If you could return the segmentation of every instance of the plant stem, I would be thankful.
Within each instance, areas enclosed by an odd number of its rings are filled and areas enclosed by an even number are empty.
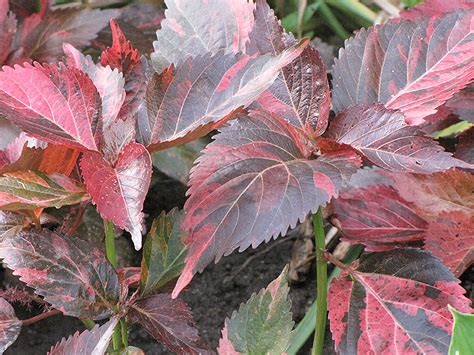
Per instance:
[[[128,332],[127,323],[125,319],[121,319],[120,322],[121,331],[122,341],[123,346],[126,348],[128,347]]]
[[[321,208],[319,208],[317,212],[313,215],[313,228],[315,240],[315,244],[317,283],[317,302],[316,325],[313,344],[312,355],[321,355],[323,352],[327,313],[327,295],[328,287],[327,262],[323,255],[325,248],[325,239],[324,226]]]
[[[83,319],[81,320],[84,325],[88,330],[92,330],[95,326],[96,325],[94,321],[89,319]]]
[[[348,32],[347,32],[328,6],[327,5],[324,0],[320,0],[320,3],[318,9],[321,15],[324,19],[329,25],[332,29],[340,38],[345,39],[349,37],[350,36]]]
[[[58,310],[54,309],[53,310],[46,312],[40,314],[31,318],[24,320],[22,320],[22,324],[23,326],[30,325],[37,322],[55,315],[62,314],[62,312]]]

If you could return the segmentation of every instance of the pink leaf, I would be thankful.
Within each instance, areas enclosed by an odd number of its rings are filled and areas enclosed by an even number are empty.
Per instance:
[[[331,327],[337,351],[342,354],[421,353],[448,353],[453,323],[452,317],[448,309],[448,304],[471,314],[470,300],[463,296],[465,291],[454,276],[439,260],[426,252],[413,249],[398,249],[390,252],[366,254],[360,260],[360,264],[355,270],[351,268],[343,272],[340,277],[332,282],[329,293],[329,313]]]
[[[33,65],[25,64],[24,66],[4,67],[0,74],[0,112],[19,127],[25,131],[45,141],[81,149],[98,150],[94,138],[94,132],[100,115],[100,97],[93,83],[88,76],[74,68],[68,68],[61,64],[57,66],[46,64],[42,66],[38,64]]]
[[[361,161],[353,151],[343,151],[322,156],[314,160],[309,160],[310,147],[298,130],[279,117],[266,112],[253,111],[250,115],[241,115],[227,127],[222,129],[205,151],[192,171],[190,181],[189,197],[185,205],[186,214],[182,227],[190,232],[186,242],[189,246],[185,269],[178,282],[173,294],[174,297],[188,284],[195,273],[202,270],[214,259],[218,260],[238,248],[241,252],[250,246],[256,247],[261,243],[285,234],[289,228],[293,227],[311,211],[326,203],[336,195],[343,182],[347,180],[358,168]]]
[[[457,11],[461,9],[468,10],[474,8],[474,0],[458,0],[454,1],[438,0],[424,0],[423,2],[407,10],[401,12],[400,15],[401,18],[406,19],[415,20],[421,17],[440,17],[446,14]]]
[[[400,112],[388,109],[379,103],[371,106],[358,106],[352,107],[341,113],[332,121],[331,126],[327,133],[326,137],[334,140],[339,143],[347,144],[358,150],[373,163],[387,170],[403,172],[429,173],[441,171],[454,167],[471,167],[467,163],[452,157],[451,153],[447,153],[435,140],[424,135],[419,128],[408,126],[405,122],[404,117]]]
[[[80,164],[86,187],[101,216],[111,221],[117,226],[130,232],[136,249],[140,250],[142,243],[142,229],[143,215],[142,211],[145,198],[151,181],[152,165],[151,158],[148,152],[140,143],[129,143],[120,154],[115,165],[106,162],[99,153],[91,152],[85,152]]]
[[[16,317],[15,312],[12,306],[4,299],[0,297],[0,353],[3,353],[16,340],[19,335],[21,330],[22,322]]]
[[[334,108],[337,113],[355,104],[384,103],[388,109],[397,109],[403,112],[409,124],[421,124],[425,117],[435,113],[437,108],[449,99],[452,95],[466,86],[474,77],[474,42],[471,38],[473,33],[473,11],[458,11],[438,18],[419,18],[414,21],[404,20],[379,25],[367,30],[361,30],[354,38],[347,41],[336,62],[333,73],[333,88]]]

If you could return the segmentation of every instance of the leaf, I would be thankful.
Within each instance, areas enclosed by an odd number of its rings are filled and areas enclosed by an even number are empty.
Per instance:
[[[2,150],[8,147],[8,146],[11,142],[17,138],[20,133],[20,131],[10,122],[4,118],[0,116],[0,149]]]
[[[74,68],[68,68],[61,64],[57,66],[46,64],[42,66],[38,64],[32,66],[25,63],[24,66],[4,67],[0,74],[0,114],[4,115],[18,127],[40,139],[55,144],[62,144],[73,148],[98,150],[94,139],[94,132],[100,112],[100,97],[94,85],[87,75]]]
[[[470,128],[470,129],[464,132],[459,136],[459,140],[456,148],[455,157],[464,161],[471,164],[474,164],[474,128]]]
[[[182,300],[173,299],[167,294],[157,294],[150,297],[138,300],[129,310],[128,317],[133,323],[138,323],[157,341],[163,344],[171,351],[178,354],[212,354],[207,346],[199,336],[191,312],[186,304]]]
[[[255,248],[264,241],[286,234],[287,230],[296,226],[298,220],[302,221],[309,212],[315,212],[319,206],[324,204],[337,195],[339,188],[359,168],[360,160],[353,151],[341,151],[310,160],[311,147],[298,130],[279,117],[266,112],[253,111],[250,115],[241,115],[227,127],[223,128],[197,161],[198,165],[192,170],[188,193],[189,197],[185,205],[186,214],[182,227],[190,233],[185,242],[189,247],[186,265],[173,293],[174,297],[188,284],[195,273],[202,270],[214,259],[218,260],[238,248],[241,252],[251,245]]]
[[[428,226],[427,222],[418,216],[412,205],[400,197],[393,188],[381,185],[373,185],[367,188],[347,188],[340,193],[340,197],[334,200],[333,204],[336,217],[333,222],[343,235],[343,240],[353,243],[364,244],[367,250],[374,251],[387,250],[424,239]]]
[[[118,317],[114,317],[102,326],[97,325],[91,330],[86,330],[81,333],[77,332],[67,339],[64,338],[49,350],[48,355],[66,355],[70,354],[81,355],[89,355],[91,354],[98,355],[107,353],[107,349],[113,334],[114,329],[118,323],[119,319]]]
[[[142,296],[150,296],[166,284],[180,275],[184,267],[184,261],[186,254],[186,249],[182,241],[186,234],[181,229],[181,223],[183,215],[176,207],[167,214],[163,212],[158,219],[155,219],[145,242],[141,267],[141,273],[140,288]]]
[[[115,165],[110,164],[104,160],[100,154],[95,152],[86,152],[80,162],[82,173],[87,190],[103,219],[109,220],[122,229],[126,230],[132,234],[132,239],[137,250],[141,248],[143,214],[142,210],[145,198],[151,181],[152,167],[151,157],[147,151],[140,143],[129,143],[120,154]]]
[[[328,299],[330,324],[337,351],[342,354],[369,353],[446,353],[448,350],[452,325],[452,318],[447,307],[448,303],[463,311],[470,312],[470,300],[463,296],[465,291],[447,268],[439,260],[426,252],[414,249],[398,249],[393,251],[381,253],[370,253],[362,256],[357,269],[348,269],[331,283]]]
[[[400,18],[406,19],[415,20],[421,17],[440,17],[446,14],[457,11],[461,9],[470,10],[474,5],[474,0],[457,0],[456,2],[452,2],[443,0],[424,0],[419,4],[414,7],[404,11],[400,11]]]
[[[304,40],[277,56],[247,56],[239,57],[221,52],[215,55],[210,54],[189,59],[174,70],[172,66],[160,74],[155,73],[148,84],[144,106],[138,116],[138,130],[144,144],[151,151],[191,141],[212,131],[218,122],[222,122],[233,117],[238,109],[249,105],[264,91],[271,85],[276,78],[280,69],[298,57],[309,42]]]
[[[17,20],[15,14],[9,10],[9,2],[6,0],[2,0],[0,3],[0,66],[2,66],[6,61],[10,53],[11,47],[12,42],[17,29]]]
[[[13,344],[19,335],[21,330],[22,322],[16,317],[15,312],[12,306],[4,299],[0,297],[0,353],[2,353],[12,344]]]
[[[449,99],[453,94],[466,86],[474,77],[474,62],[472,58],[474,54],[473,35],[471,23],[474,11],[458,11],[439,18],[435,17],[429,18],[423,17],[413,21],[403,20],[373,27],[368,30],[361,30],[354,38],[347,41],[335,64],[333,72],[333,99],[334,110],[338,113],[353,105],[379,102],[384,103],[387,108],[401,110],[409,124],[421,124],[425,117],[435,113],[437,108]]]
[[[441,259],[446,266],[451,270],[456,277],[460,277],[462,273],[474,263],[474,214],[469,215],[461,212],[446,212],[441,214],[435,221],[430,223],[425,244],[425,249],[429,251],[435,256]]]
[[[151,57],[155,71],[160,72],[171,64],[179,65],[183,63],[189,58],[193,58],[208,53],[214,54],[221,50],[235,54],[244,51],[254,21],[253,16],[254,5],[252,1],[242,0],[225,0],[189,1],[185,3],[175,0],[165,0],[167,8],[165,12],[166,17],[161,23],[161,29],[157,31],[157,40],[153,44],[155,50]]]
[[[21,281],[33,288],[37,294],[43,296],[46,301],[66,315],[97,320],[106,318],[113,314],[115,306],[119,299],[119,286],[116,272],[99,249],[78,238],[65,236],[45,229],[39,232],[33,230],[16,234],[4,239],[0,243],[0,256],[7,267],[13,270],[14,275],[19,276]]]
[[[393,180],[392,184],[402,198],[412,203],[423,213],[427,215],[437,215],[443,211],[458,211],[470,214],[474,214],[474,175],[457,169],[454,169],[443,172],[430,175],[406,174],[388,174],[388,177]]]
[[[458,92],[446,103],[446,107],[454,112],[461,120],[465,120],[474,124],[474,85],[470,85],[463,90]]]
[[[57,174],[47,175],[41,172],[27,171],[20,171],[13,173],[8,173],[0,177],[0,209],[15,211],[21,209],[34,209],[39,208],[54,207],[58,208],[62,206],[76,204],[89,199],[83,187],[74,181],[63,175]]]
[[[254,293],[246,303],[241,305],[238,311],[234,311],[231,318],[226,319],[225,324],[219,344],[218,353],[224,355],[231,354],[285,354],[290,342],[294,322],[292,321],[291,302],[288,298],[289,289],[287,279],[287,266],[280,276],[269,284],[267,288],[262,290],[257,294]]]
[[[184,184],[188,183],[189,173],[200,153],[204,149],[207,144],[204,139],[200,139],[181,145],[177,146],[153,153],[152,156],[153,165],[154,167],[168,176]]]
[[[467,354],[473,350],[474,346],[474,340],[472,336],[472,331],[474,328],[474,314],[467,314],[459,312],[454,308],[450,306],[448,306],[451,313],[452,313],[454,320],[453,333],[449,350],[449,355],[463,354]]]
[[[397,172],[431,173],[445,170],[454,167],[469,167],[470,165],[453,157],[448,153],[433,139],[424,135],[420,128],[408,126],[405,122],[404,117],[400,112],[384,108],[380,103],[369,106],[358,106],[352,107],[337,115],[333,121],[325,137],[351,146],[360,152],[373,163],[385,169]]]
[[[15,234],[20,232],[23,228],[26,222],[26,218],[19,214],[7,211],[0,211],[0,241],[6,238],[8,238]]]
[[[24,24],[21,43],[25,57],[32,58],[39,62],[56,62],[62,55],[62,47],[63,43],[69,43],[73,46],[79,48],[84,48],[92,43],[90,42],[96,37],[98,32],[108,24],[110,20],[118,15],[118,10],[81,9],[77,7],[52,11],[47,12],[46,16],[42,19],[34,20],[34,24],[26,30]]]
[[[308,44],[301,54],[290,64],[281,69],[280,74],[271,87],[260,96],[255,106],[279,115],[296,127],[301,129],[311,136],[320,136],[327,127],[330,108],[330,94],[326,71],[317,50]],[[249,52],[253,53],[277,55],[292,45],[296,42],[293,36],[285,33],[278,20],[266,2],[260,1],[256,3],[255,18],[255,25],[250,35]]]

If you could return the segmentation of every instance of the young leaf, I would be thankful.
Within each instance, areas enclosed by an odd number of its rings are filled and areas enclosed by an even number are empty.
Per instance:
[[[48,175],[40,172],[28,171],[20,171],[13,173],[8,173],[0,177],[0,209],[5,210],[34,209],[39,208],[54,207],[58,208],[62,206],[76,204],[89,199],[89,197],[83,187],[74,181],[63,175],[56,174]]]
[[[214,54],[221,50],[236,53],[244,51],[249,34],[253,26],[253,3],[246,0],[210,0],[204,1],[200,0],[183,2],[175,0],[165,0],[167,8],[165,12],[166,19],[161,22],[161,29],[157,31],[157,40],[153,43],[155,50],[151,57],[156,71],[160,72],[171,64],[179,65],[189,58],[193,58],[206,53]]]
[[[86,330],[81,333],[77,332],[67,339],[64,338],[49,350],[48,355],[67,355],[71,354],[78,355],[88,355],[92,354],[97,355],[106,354],[108,346],[112,337],[114,329],[118,323],[119,319],[118,317],[114,317],[101,326],[97,325],[91,330]]]
[[[453,332],[451,342],[449,349],[449,355],[465,354],[469,354],[474,348],[474,339],[472,336],[472,331],[474,328],[474,314],[467,314],[459,312],[454,308],[450,306],[448,306],[451,313],[452,313],[454,320]]]
[[[3,353],[16,340],[19,335],[21,330],[22,322],[16,317],[15,312],[12,306],[4,299],[0,297],[0,353]]]
[[[313,136],[320,136],[327,128],[330,106],[330,99],[329,86],[325,69],[317,50],[308,44],[299,57],[290,64],[282,68],[278,77],[269,89],[260,96],[256,106],[278,115],[282,117],[296,127],[301,129]],[[255,13],[255,25],[250,35],[249,52],[253,53],[277,55],[296,42],[292,35],[286,34],[273,12],[265,1],[257,1]]]
[[[207,346],[199,336],[191,312],[186,304],[182,300],[173,299],[167,294],[157,294],[150,297],[138,300],[129,310],[128,317],[132,322],[140,324],[157,341],[163,344],[171,351],[178,354],[212,354]]]
[[[0,243],[0,257],[7,266],[25,283],[30,287],[34,288],[36,293],[44,297],[46,301],[66,315],[97,320],[107,318],[114,312],[114,308],[119,299],[119,285],[116,272],[99,249],[80,239],[66,236],[46,230],[40,232],[33,231],[21,232],[4,239]]]
[[[387,108],[401,110],[409,124],[421,124],[425,116],[436,113],[436,108],[445,102],[455,93],[470,83],[474,76],[473,62],[474,48],[472,37],[473,31],[471,24],[474,11],[458,11],[438,18],[419,18],[413,21],[403,20],[373,27],[368,30],[361,30],[354,38],[347,41],[336,62],[333,72],[333,90],[334,109],[338,113],[353,105],[380,102],[385,104]]]
[[[151,157],[148,152],[140,143],[129,143],[119,155],[116,164],[112,165],[105,161],[98,152],[85,152],[80,163],[82,173],[87,190],[102,217],[111,221],[120,228],[126,230],[132,234],[132,239],[137,250],[141,248],[143,214],[142,211],[145,198],[151,181],[152,167]]]
[[[360,160],[353,151],[342,151],[321,156],[314,160],[307,159],[311,154],[310,148],[298,130],[281,118],[266,112],[253,111],[250,115],[241,115],[227,127],[223,128],[198,160],[198,164],[191,173],[189,194],[190,196],[185,205],[186,216],[182,227],[190,232],[186,242],[189,246],[185,269],[178,282],[173,294],[174,297],[188,284],[195,273],[202,270],[214,259],[218,260],[238,248],[242,251],[251,246],[256,247],[261,243],[285,234],[289,228],[293,227],[307,215],[336,196],[341,185],[359,168]]]
[[[429,224],[419,216],[410,204],[399,196],[393,188],[381,185],[374,185],[367,188],[349,188],[342,191],[339,198],[335,199],[333,203],[336,219],[332,221],[342,232],[344,240],[353,243],[365,244],[366,250],[375,251],[380,251],[402,246],[403,244],[424,239]]]
[[[470,312],[470,300],[463,296],[465,291],[454,276],[439,260],[426,252],[414,249],[398,249],[390,252],[378,253],[370,253],[363,256],[357,269],[348,268],[340,277],[332,282],[329,291],[329,314],[331,329],[337,350],[342,354],[367,353],[446,353],[448,350],[452,325],[452,318],[447,307],[448,303],[463,311]]]
[[[1,0],[0,3],[0,67],[4,64],[10,53],[11,47],[10,49],[17,27],[17,21],[16,17],[14,13],[9,11],[9,2],[6,0]]]
[[[170,281],[179,276],[184,266],[185,253],[186,249],[182,241],[185,234],[181,229],[182,213],[177,209],[173,209],[167,214],[163,212],[158,219],[155,219],[144,245],[141,267],[140,289],[143,296],[150,296]]]
[[[461,212],[444,212],[435,221],[430,223],[425,244],[425,249],[429,251],[435,256],[439,257],[448,268],[458,277],[469,267],[474,263],[474,214],[469,215]]]
[[[246,303],[241,305],[238,311],[234,311],[231,318],[226,319],[225,324],[219,344],[218,353],[223,355],[232,354],[285,354],[291,339],[294,322],[292,321],[291,302],[288,298],[289,287],[287,281],[287,268],[286,268],[279,277],[270,283],[266,289],[262,289],[258,294],[254,293]]]
[[[424,135],[420,128],[408,126],[405,122],[404,116],[400,112],[388,109],[379,103],[369,106],[357,106],[349,108],[336,116],[325,136],[338,142],[349,145],[356,149],[375,164],[385,169],[397,172],[431,173],[445,170],[454,167],[470,167],[470,165],[453,157],[448,153],[433,139]]]
[[[40,139],[54,144],[62,144],[70,147],[82,149],[98,150],[94,139],[94,132],[100,112],[100,97],[94,85],[87,75],[74,68],[68,68],[61,64],[57,66],[46,64],[42,66],[38,64],[32,66],[25,63],[24,66],[4,67],[0,74],[0,113],[22,129]]]
[[[4,238],[8,238],[15,234],[20,232],[23,228],[27,219],[22,215],[15,213],[7,211],[0,211],[0,241],[4,239]]]
[[[233,54],[224,54],[222,51],[215,55],[209,54],[189,59],[175,69],[171,67],[160,74],[155,72],[147,87],[145,104],[138,116],[138,129],[144,143],[151,151],[190,141],[209,133],[218,122],[232,117],[237,109],[247,106],[257,99],[259,95],[271,85],[276,78],[280,69],[299,56],[309,42],[305,40],[276,56],[248,56],[238,57]]]

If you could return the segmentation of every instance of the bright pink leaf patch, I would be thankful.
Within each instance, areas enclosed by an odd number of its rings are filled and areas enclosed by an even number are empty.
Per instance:
[[[148,152],[141,144],[131,143],[121,152],[115,165],[112,165],[105,161],[99,153],[91,152],[85,153],[81,161],[81,168],[87,190],[102,217],[111,221],[117,226],[130,232],[136,249],[140,250],[142,243],[142,229],[143,215],[142,211],[145,198],[151,181],[152,165],[151,158]]]
[[[407,10],[401,12],[400,15],[401,18],[406,19],[415,20],[421,17],[440,17],[446,14],[457,11],[461,9],[468,10],[474,8],[474,0],[458,0],[454,1],[438,0],[424,0],[423,2]]]

